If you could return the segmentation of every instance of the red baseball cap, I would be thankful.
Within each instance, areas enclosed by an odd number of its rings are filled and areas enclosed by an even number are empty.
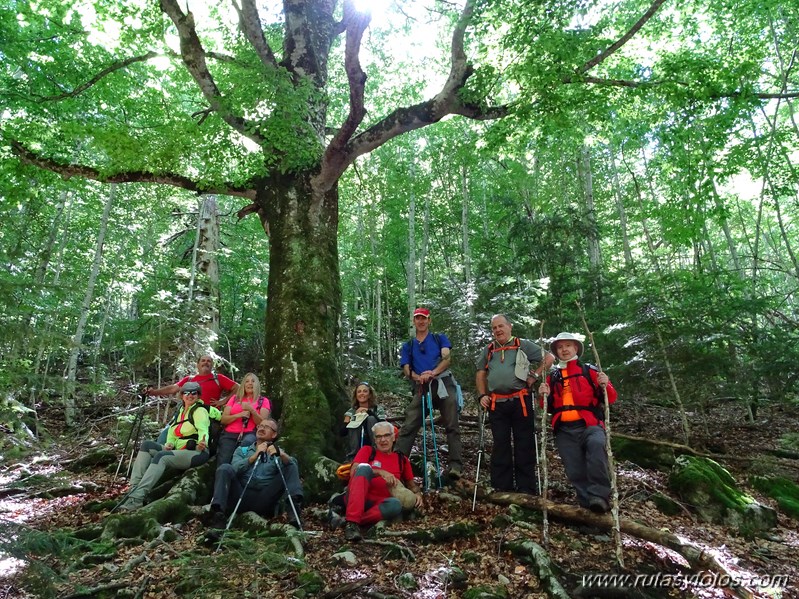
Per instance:
[[[428,309],[419,307],[414,310],[413,317],[418,316],[420,315],[429,318],[430,314],[430,310]]]

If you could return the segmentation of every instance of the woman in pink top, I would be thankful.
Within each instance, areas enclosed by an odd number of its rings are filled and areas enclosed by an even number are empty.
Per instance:
[[[271,411],[271,404],[268,398],[260,396],[260,383],[258,377],[252,373],[247,373],[244,378],[235,395],[228,400],[221,417],[221,423],[224,428],[219,440],[217,450],[217,468],[222,464],[230,463],[236,448],[240,445],[250,446],[255,440],[255,429],[262,420],[269,418]]]

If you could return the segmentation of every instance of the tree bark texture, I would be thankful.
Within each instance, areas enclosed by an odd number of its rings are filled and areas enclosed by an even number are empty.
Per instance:
[[[258,200],[270,222],[270,261],[266,318],[266,345],[264,387],[282,421],[285,434],[283,441],[307,468],[314,463],[321,452],[331,449],[332,431],[346,402],[336,351],[342,309],[337,244],[338,218],[338,186],[320,194],[311,187],[311,172],[298,175],[273,175],[268,185],[259,189]]]

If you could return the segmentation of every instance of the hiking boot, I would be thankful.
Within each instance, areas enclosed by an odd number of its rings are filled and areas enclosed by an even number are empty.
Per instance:
[[[601,497],[594,496],[589,499],[588,509],[595,513],[600,514],[604,514],[610,511],[610,506],[607,500]]]
[[[459,480],[462,476],[462,468],[459,466],[451,466],[448,473],[451,480]]]
[[[227,524],[227,518],[223,511],[213,511],[208,526],[210,528],[218,529],[222,529],[226,528]]]
[[[143,501],[131,498],[127,498],[116,510],[118,512],[128,512],[136,510],[143,506]]]
[[[327,521],[329,526],[331,530],[335,530],[344,526],[345,526],[346,522],[345,518],[335,511],[334,511],[332,507],[328,510]]]
[[[344,536],[347,541],[356,542],[362,541],[362,537],[359,526],[354,522],[347,522],[344,531]]]

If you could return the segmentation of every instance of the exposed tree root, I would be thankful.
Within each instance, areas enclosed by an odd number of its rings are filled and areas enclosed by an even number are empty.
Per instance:
[[[386,530],[381,533],[381,536],[388,537],[395,537],[403,538],[424,543],[430,543],[447,542],[453,539],[472,537],[477,535],[482,527],[473,522],[461,521],[444,527],[439,527],[425,530],[393,531]]]
[[[401,558],[407,561],[415,561],[415,555],[412,550],[399,544],[381,540],[365,539],[364,544],[372,545],[384,548],[388,551],[383,555],[383,559]]]
[[[202,466],[187,471],[170,490],[166,496],[132,512],[114,513],[106,519],[102,535],[104,539],[132,538],[151,539],[157,538],[161,533],[161,524],[185,521],[190,514],[189,507],[205,489],[207,485],[207,480],[213,472],[214,465],[207,463]]]
[[[375,579],[373,576],[372,576],[345,584],[330,590],[321,595],[321,599],[333,599],[349,597],[353,592],[358,590],[373,583]]]
[[[528,540],[524,541],[513,541],[502,544],[507,547],[518,557],[522,557],[529,558],[533,564],[542,587],[546,590],[548,597],[555,599],[569,599],[569,595],[557,579],[557,576],[553,569],[548,553],[543,547],[532,541]]]

